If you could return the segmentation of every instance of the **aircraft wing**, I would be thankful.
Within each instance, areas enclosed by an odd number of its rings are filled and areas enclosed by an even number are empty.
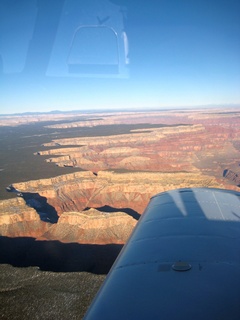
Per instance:
[[[182,189],[161,193],[151,198],[150,202],[127,243],[124,247],[84,318],[86,320],[95,319],[125,319],[195,319],[223,319],[240,320],[240,193],[220,189],[194,188],[192,189]]]

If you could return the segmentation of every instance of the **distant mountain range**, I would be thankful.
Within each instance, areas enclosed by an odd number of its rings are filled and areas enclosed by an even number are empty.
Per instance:
[[[18,113],[0,114],[0,117],[9,116],[25,116],[29,115],[34,116],[34,115],[53,114],[69,114],[82,113],[86,114],[93,113],[107,113],[112,112],[110,113],[125,112],[136,112],[157,111],[164,111],[184,109],[191,110],[191,109],[206,108],[236,108],[240,108],[240,104],[228,103],[230,104],[221,104],[205,105],[185,106],[181,106],[159,107],[147,107],[139,109],[135,108],[131,108],[127,109],[126,108],[120,109],[102,109],[74,110],[64,111],[60,110],[56,110],[41,112],[22,112]]]

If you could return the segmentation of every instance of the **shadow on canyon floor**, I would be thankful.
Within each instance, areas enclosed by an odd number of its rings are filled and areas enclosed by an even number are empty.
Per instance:
[[[20,193],[22,197],[25,201],[28,206],[34,208],[37,212],[39,214],[40,218],[42,221],[52,223],[52,224],[57,223],[59,217],[58,216],[57,212],[54,207],[47,203],[47,198],[42,196],[38,193],[23,192],[21,193]]]
[[[14,238],[4,237],[0,236],[0,243],[1,250],[0,257],[0,264],[10,264],[15,267],[21,267],[38,266],[42,271],[65,272],[80,272],[84,271],[96,274],[107,274],[123,246],[118,244],[100,245],[90,245],[74,243],[62,243],[58,241],[38,241],[34,238],[22,237]]]
[[[120,212],[118,211],[123,212],[127,214],[137,220],[139,220],[139,219],[141,215],[136,211],[130,208],[115,208],[107,205],[103,205],[105,206],[94,208],[99,211],[107,213]],[[86,207],[84,211],[86,211],[90,209],[90,207]]]

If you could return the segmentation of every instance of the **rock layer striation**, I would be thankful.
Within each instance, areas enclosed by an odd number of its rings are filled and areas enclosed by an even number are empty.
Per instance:
[[[75,128],[94,127],[99,126],[133,124],[149,124],[156,127],[135,129],[127,134],[117,134],[105,136],[67,138],[61,139],[55,139],[45,144],[36,154],[47,157],[46,162],[55,163],[59,166],[73,167],[85,170],[48,179],[33,180],[20,183],[13,183],[13,189],[18,191],[19,198],[4,201],[0,203],[0,229],[1,235],[9,237],[30,236],[39,240],[58,240],[62,242],[76,242],[84,244],[108,244],[112,243],[121,244],[125,242],[151,197],[157,193],[177,188],[194,187],[206,187],[225,188],[239,190],[234,184],[224,179],[223,174],[224,170],[230,169],[237,173],[239,168],[240,150],[240,116],[237,110],[230,112],[222,110],[185,110],[179,111],[139,113],[134,112],[98,114],[98,117],[89,114],[85,119],[80,113],[76,116],[68,114],[64,123],[64,115],[54,115],[55,124],[47,127],[60,130]],[[25,122],[46,121],[46,115],[41,118],[27,116],[23,119],[5,119],[8,124],[16,125]]]

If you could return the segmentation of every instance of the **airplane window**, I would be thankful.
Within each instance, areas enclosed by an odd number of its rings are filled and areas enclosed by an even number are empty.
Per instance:
[[[171,215],[175,221],[186,219],[189,227],[193,218],[196,223],[210,219],[204,215],[205,208],[213,212],[217,199],[204,201],[192,211],[191,202],[197,195],[183,190],[190,188],[214,188],[240,191],[240,0],[0,0],[0,273],[1,317],[5,319],[81,319],[151,198],[161,192],[166,192],[161,201],[165,209],[164,214],[156,206],[154,214],[163,216],[163,230]],[[196,271],[203,274],[208,268],[184,255],[159,262],[161,250],[156,250],[156,256],[152,260],[155,270],[163,276],[182,276],[181,269],[188,269],[187,277]],[[228,212],[229,230],[237,230],[236,225],[239,218],[239,198],[226,197],[221,207]],[[208,249],[208,234],[201,228],[204,241],[203,253]],[[207,232],[212,233],[212,225],[218,226],[218,214],[214,222],[209,221]],[[174,227],[173,234],[185,236],[178,223]],[[218,236],[224,244],[225,221],[220,221],[224,232]],[[168,190],[184,188],[181,192],[168,193]],[[191,246],[192,233],[190,229],[187,243]],[[175,211],[167,210],[173,201]],[[240,237],[229,237],[232,244]],[[233,261],[228,266],[232,276]],[[168,235],[164,232],[164,238],[168,244]],[[235,252],[230,244],[229,254]],[[217,261],[212,250],[213,263]],[[134,259],[134,249],[129,256]],[[240,301],[237,293],[234,299]],[[150,228],[147,235],[152,236]],[[134,261],[129,266],[134,268]]]
[[[75,73],[82,72],[90,72],[95,73],[103,71],[103,73],[105,68],[107,72],[118,73],[118,62],[119,64],[118,49],[117,36],[115,32],[111,28],[105,27],[80,27],[75,33],[72,44],[70,50],[68,60],[69,72]]]
[[[26,62],[28,49],[33,35],[35,22],[37,15],[37,0],[29,1],[15,1],[12,0],[8,1],[0,1],[0,55],[2,59],[2,73],[10,74],[13,73],[18,73],[22,72],[25,66]]]
[[[95,77],[100,75],[108,77],[110,75],[121,78],[128,76],[127,55],[127,36],[124,27],[123,14],[121,7],[104,0],[100,1],[78,2],[65,1],[51,55],[47,71],[47,75],[52,76],[63,76],[67,77],[76,76],[84,76]]]

